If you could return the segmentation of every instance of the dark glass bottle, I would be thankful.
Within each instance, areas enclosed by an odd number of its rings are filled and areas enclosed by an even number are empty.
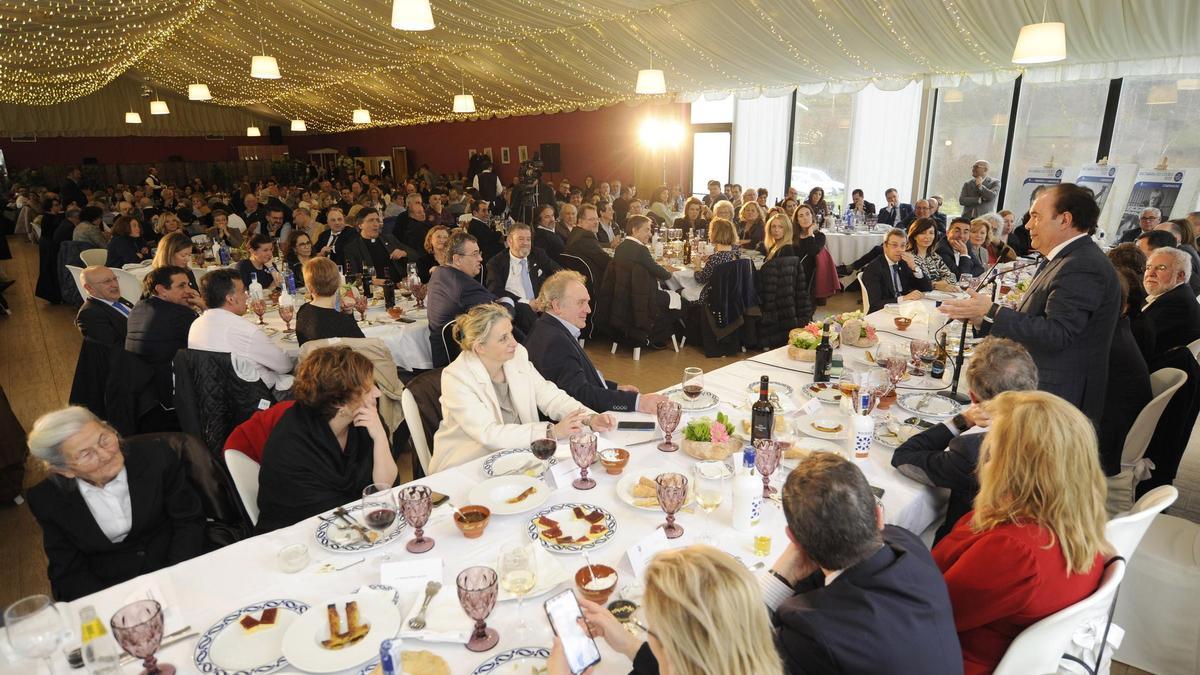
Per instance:
[[[821,341],[815,351],[814,372],[813,382],[829,382],[831,378],[832,363],[833,357],[833,349],[830,343],[830,327],[828,322],[825,322],[822,327],[822,334]]]
[[[764,375],[760,379],[760,386],[759,399],[752,405],[751,436],[751,442],[762,439],[771,439],[775,412],[773,404],[769,401],[769,377]]]
[[[934,359],[931,366],[930,377],[936,380],[941,380],[944,375],[947,362],[949,358],[945,345],[945,336],[943,335],[942,340],[937,341],[937,347]]]

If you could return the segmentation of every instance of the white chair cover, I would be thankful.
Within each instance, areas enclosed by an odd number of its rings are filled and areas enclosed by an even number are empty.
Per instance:
[[[256,524],[259,517],[259,510],[257,504],[257,496],[259,488],[259,476],[260,466],[245,454],[237,450],[230,449],[223,452],[226,464],[243,505],[252,523]]]
[[[83,272],[83,268],[71,265],[66,265],[66,267],[75,282],[81,298],[85,301],[91,296],[84,288],[81,278],[81,273]]]
[[[1154,466],[1152,462],[1144,457],[1146,451],[1163,412],[1173,395],[1187,381],[1187,373],[1175,368],[1164,368],[1151,373],[1151,387],[1154,398],[1144,407],[1135,420],[1125,439],[1122,454],[1122,469],[1120,473],[1107,479],[1108,485],[1107,509],[1111,516],[1130,510],[1133,506],[1135,491],[1137,483],[1148,478]]]
[[[422,471],[428,474],[428,466],[431,459],[431,454],[423,427],[418,406],[411,392],[406,387],[401,396],[401,402],[404,418],[408,421],[410,434]]]
[[[121,291],[122,297],[134,304],[137,304],[141,298],[143,286],[142,282],[134,275],[122,269],[110,268],[116,274]]]
[[[85,250],[80,252],[80,257],[85,266],[105,266],[107,259],[107,250],[102,248],[95,248]],[[133,298],[126,298],[133,301]]]

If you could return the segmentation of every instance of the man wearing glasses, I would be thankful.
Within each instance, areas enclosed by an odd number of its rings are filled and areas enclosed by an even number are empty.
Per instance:
[[[448,264],[436,267],[432,270],[427,292],[426,305],[434,367],[443,367],[449,364],[450,359],[442,335],[443,328],[457,317],[477,305],[495,302],[503,303],[516,320],[517,316],[512,298],[497,296],[486,288],[478,279],[482,267],[483,255],[475,236],[456,230],[451,236],[447,245],[450,259]],[[529,326],[529,320],[515,321],[513,323],[525,331]]]
[[[1131,243],[1136,241],[1142,233],[1153,231],[1157,225],[1161,222],[1161,212],[1158,208],[1148,207],[1141,211],[1138,223],[1140,228],[1136,229],[1130,228],[1119,238],[1119,243]]]
[[[90,594],[126,580],[191,558],[203,552],[205,521],[199,500],[186,478],[175,450],[166,446],[161,435],[149,435],[123,440],[117,432],[83,407],[68,407],[39,417],[28,437],[30,453],[47,463],[51,476],[27,491],[29,507],[42,529],[50,582],[55,600],[68,601]]]

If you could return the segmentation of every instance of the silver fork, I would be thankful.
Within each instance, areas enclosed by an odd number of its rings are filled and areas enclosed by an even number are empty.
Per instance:
[[[408,626],[411,630],[423,630],[426,625],[425,617],[428,606],[435,595],[440,591],[442,584],[436,581],[429,581],[426,587],[424,600],[421,608],[417,615],[410,619]]]

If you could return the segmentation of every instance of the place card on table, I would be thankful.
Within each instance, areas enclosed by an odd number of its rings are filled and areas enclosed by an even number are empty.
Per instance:
[[[381,563],[380,571],[381,583],[403,592],[423,592],[425,585],[428,581],[443,581],[443,560],[439,558],[423,558]]]
[[[668,539],[663,528],[658,527],[629,548],[625,553],[636,578],[641,578],[654,556],[660,552],[692,543],[681,538],[676,540]]]
[[[552,480],[556,489],[570,487],[572,481],[580,476],[580,470],[573,460],[568,461],[561,461],[551,466],[548,474]]]
[[[813,415],[821,411],[822,405],[819,399],[811,398],[804,405],[800,407],[799,412],[800,415]]]

